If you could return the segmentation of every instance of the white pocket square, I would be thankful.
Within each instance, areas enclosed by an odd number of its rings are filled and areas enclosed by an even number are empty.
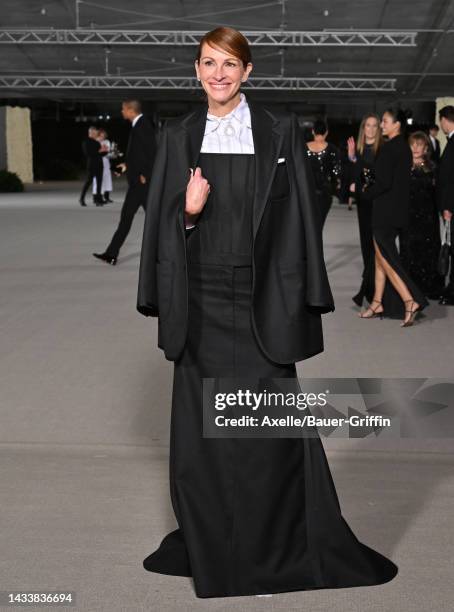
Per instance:
[[[279,157],[277,163],[280,164],[286,161],[284,160],[286,159],[285,157],[281,157],[280,159]]]

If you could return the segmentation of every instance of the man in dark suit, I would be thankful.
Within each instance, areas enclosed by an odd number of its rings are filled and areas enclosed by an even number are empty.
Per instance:
[[[84,184],[80,197],[80,202],[81,206],[86,206],[85,199],[86,192],[92,183],[93,179],[96,178],[97,190],[94,200],[97,206],[103,205],[104,201],[101,192],[103,169],[103,163],[102,159],[103,155],[103,150],[100,143],[97,139],[98,135],[98,129],[92,126],[88,130],[88,137],[82,144],[82,148],[87,160],[87,178]]]
[[[437,164],[439,163],[441,150],[440,147],[440,143],[437,137],[438,135],[439,129],[438,125],[434,124],[429,128],[429,137],[431,145],[431,157],[433,161]]]
[[[156,149],[154,130],[149,122],[142,113],[140,101],[134,100],[127,100],[122,103],[122,117],[131,122],[132,126],[129,138],[126,154],[126,162],[117,166],[121,171],[126,173],[128,188],[124,203],[121,212],[119,224],[109,245],[103,253],[92,253],[95,257],[115,266],[119,251],[129,233],[135,214],[140,206],[146,209],[147,196]]]
[[[454,244],[453,228],[452,223],[452,215],[454,208],[454,106],[450,105],[440,109],[439,114],[441,128],[448,139],[446,146],[441,157],[438,170],[437,191],[437,196],[438,208],[443,217],[444,221],[451,221],[451,245]],[[450,273],[448,285],[445,288],[440,303],[444,305],[454,305],[454,266],[453,247],[451,246],[450,259]]]

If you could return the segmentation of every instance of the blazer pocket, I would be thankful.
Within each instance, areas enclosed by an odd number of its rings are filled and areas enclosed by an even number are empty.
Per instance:
[[[271,186],[270,195],[270,200],[282,200],[288,198],[291,190],[289,176],[286,161],[277,164],[273,181]]]
[[[162,261],[156,263],[157,271],[157,281],[158,303],[158,314],[159,318],[164,319],[168,316],[172,304],[173,284],[174,280],[173,261]]]
[[[302,319],[306,316],[305,309],[306,272],[306,261],[289,265],[279,265],[279,273],[280,287],[283,299],[289,318],[292,320]]]

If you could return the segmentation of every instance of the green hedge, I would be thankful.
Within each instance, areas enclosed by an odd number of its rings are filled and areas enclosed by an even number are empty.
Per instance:
[[[4,169],[0,170],[0,192],[20,192],[24,191],[24,186],[21,180],[16,173],[10,172]]]

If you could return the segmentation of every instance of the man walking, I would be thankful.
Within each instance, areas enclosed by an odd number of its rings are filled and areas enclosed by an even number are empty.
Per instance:
[[[437,192],[437,196],[438,208],[443,217],[444,221],[451,221],[451,245],[454,245],[452,217],[454,206],[454,106],[449,105],[441,108],[439,112],[440,126],[448,140],[440,160],[438,171]],[[450,268],[449,281],[443,292],[443,295],[439,303],[443,305],[454,305],[454,267],[453,246],[451,246],[450,259]]]
[[[135,214],[141,205],[145,210],[149,185],[156,149],[154,132],[149,122],[142,113],[140,101],[132,99],[122,102],[122,114],[123,118],[130,121],[132,125],[126,153],[126,163],[118,166],[126,175],[128,183],[128,189],[121,212],[119,224],[109,244],[104,253],[92,253],[95,257],[112,265],[116,264],[119,252],[130,230]]]
[[[88,189],[92,184],[93,178],[96,178],[97,190],[94,200],[97,206],[104,205],[104,200],[101,194],[101,189],[103,170],[103,155],[105,152],[98,139],[98,129],[92,126],[88,130],[88,137],[82,144],[82,148],[87,160],[87,178],[83,187],[82,190],[79,201],[81,206],[86,206],[85,200],[85,196]]]

